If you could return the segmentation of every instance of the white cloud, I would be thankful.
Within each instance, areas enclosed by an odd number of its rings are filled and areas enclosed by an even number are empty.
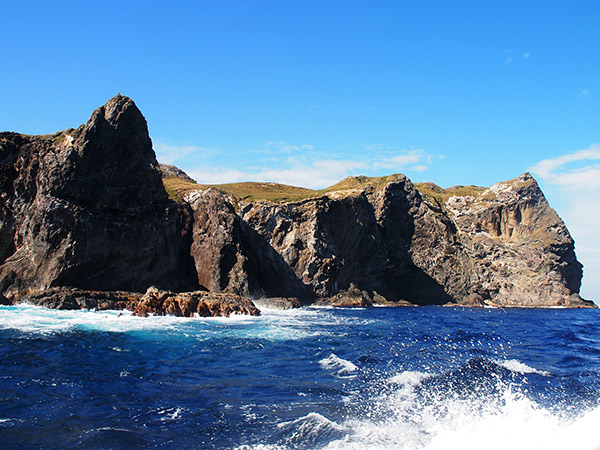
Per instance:
[[[373,165],[375,168],[379,168],[392,169],[399,167],[405,167],[409,164],[415,164],[423,161],[428,159],[428,155],[422,150],[409,150],[407,151],[402,151],[392,156],[383,158],[374,162]]]
[[[159,141],[155,141],[153,145],[157,158],[161,163],[170,164],[182,159],[191,154],[200,150],[199,147],[190,145],[186,146],[182,146],[174,145],[166,143]]]
[[[506,64],[511,64],[514,62],[518,62],[519,60],[519,53],[515,51],[514,53],[512,49],[505,49],[504,53],[505,63]],[[531,52],[527,51],[524,51],[521,55],[521,59],[522,61],[526,61],[530,59],[531,57]]]
[[[565,189],[572,190],[595,188],[600,188],[600,145],[594,144],[588,148],[553,158],[548,159],[541,161],[531,168],[532,172],[546,181]],[[582,167],[568,168],[569,164],[588,160],[588,163]],[[595,163],[589,163],[589,161],[598,161]]]
[[[541,161],[529,169],[543,184],[550,202],[557,210],[567,225],[576,243],[576,250],[578,258],[584,265],[584,279],[582,287],[582,296],[600,302],[600,241],[598,237],[598,227],[600,223],[600,154],[600,148],[599,144],[594,144],[585,149]]]
[[[307,164],[295,163],[289,166],[281,168],[263,168],[256,170],[232,170],[224,168],[213,168],[201,170],[190,170],[186,172],[201,184],[217,184],[247,181],[266,182],[273,182],[309,188],[322,188],[335,184],[356,169],[361,169],[363,165],[357,162],[349,161],[325,160],[317,160]]]
[[[201,184],[216,184],[247,181],[256,181],[273,182],[310,188],[323,188],[334,184],[347,176],[363,174],[371,175],[384,169],[388,172],[414,171],[419,172],[426,171],[434,158],[422,149],[403,150],[386,148],[375,145],[363,147],[368,150],[367,154],[350,158],[342,156],[338,158],[332,157],[320,157],[311,144],[295,145],[280,141],[272,141],[265,144],[265,149],[272,149],[269,153],[288,154],[288,158],[260,158],[252,160],[252,166],[245,165],[240,161],[233,161],[221,165],[205,164],[200,167],[181,166],[187,173]]]

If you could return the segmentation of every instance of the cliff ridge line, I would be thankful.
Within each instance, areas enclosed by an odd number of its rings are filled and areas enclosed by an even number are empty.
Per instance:
[[[328,188],[315,190],[264,182],[199,185],[178,168],[157,163],[145,119],[131,98],[118,95],[93,112],[89,121],[78,128],[44,136],[29,136],[0,132],[0,292],[9,302],[34,292],[66,288],[86,290],[145,292],[153,285],[168,292],[195,292],[201,290],[250,298],[276,298],[279,304],[299,305],[320,302],[342,305],[392,304],[397,305],[443,304],[472,306],[594,307],[579,296],[582,268],[575,255],[574,242],[562,220],[548,204],[535,179],[529,173],[489,187],[457,186],[443,189],[432,183],[413,183],[402,173],[383,177],[351,176]]]

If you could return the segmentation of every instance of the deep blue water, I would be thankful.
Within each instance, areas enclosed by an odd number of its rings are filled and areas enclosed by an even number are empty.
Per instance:
[[[203,318],[186,319],[167,317],[136,318],[114,312],[60,311],[23,306],[0,308],[0,448],[89,449],[171,448],[176,449],[353,449],[600,448],[600,310],[458,309],[438,307],[349,309],[310,308],[288,311],[265,311],[261,317]]]

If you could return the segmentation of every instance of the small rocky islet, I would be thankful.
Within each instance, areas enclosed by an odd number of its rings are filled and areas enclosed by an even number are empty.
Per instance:
[[[198,184],[176,167],[158,164],[144,117],[132,100],[119,94],[94,112],[86,124],[51,135],[29,136],[11,132],[0,133],[0,304],[25,302],[60,309],[129,309],[136,315],[205,316],[260,313],[250,298],[259,304],[282,308],[314,304],[346,306],[443,304],[457,306],[534,307],[595,307],[594,303],[579,297],[583,266],[576,259],[573,240],[562,220],[547,202],[535,179],[528,173],[490,187],[460,186],[443,189],[432,183],[413,183],[402,174],[376,178],[350,177],[329,188],[317,191],[270,183],[242,183],[210,186]]]

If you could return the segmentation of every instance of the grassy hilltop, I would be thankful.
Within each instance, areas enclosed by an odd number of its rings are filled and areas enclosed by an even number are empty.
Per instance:
[[[401,179],[403,175],[397,174],[379,177],[350,176],[327,188],[316,190],[269,182],[244,182],[208,185],[204,184],[199,184],[191,180],[176,176],[168,176],[162,179],[166,190],[172,199],[181,202],[184,195],[188,192],[199,189],[214,188],[239,200],[248,202],[261,201],[268,201],[276,203],[296,202],[334,192],[348,191],[370,187],[376,189],[384,186],[388,183]],[[442,204],[451,196],[476,196],[482,193],[486,188],[475,186],[455,186],[445,189],[438,186],[433,183],[416,183],[415,185],[421,194],[431,198]]]

